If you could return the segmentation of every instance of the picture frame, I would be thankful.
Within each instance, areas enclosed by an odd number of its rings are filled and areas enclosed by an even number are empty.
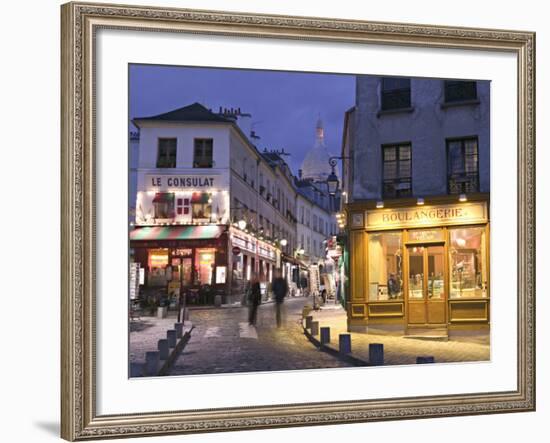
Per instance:
[[[73,2],[61,7],[62,31],[62,87],[61,266],[62,270],[61,337],[62,360],[61,371],[61,436],[69,441],[103,438],[206,432],[421,418],[529,411],[535,410],[535,64],[535,34],[531,32],[318,18],[282,16]],[[207,406],[175,411],[171,409],[136,413],[131,410],[109,414],[98,414],[96,355],[98,349],[96,301],[98,242],[96,216],[101,203],[96,196],[98,177],[97,163],[96,92],[98,81],[96,67],[97,33],[101,28],[123,32],[141,32],[215,36],[226,39],[241,37],[295,41],[329,42],[333,44],[381,45],[440,50],[462,49],[513,54],[516,58],[517,78],[517,293],[514,298],[517,303],[517,389],[452,394],[345,400],[290,402],[286,404],[223,407]],[[360,228],[365,221],[359,217],[352,225]]]

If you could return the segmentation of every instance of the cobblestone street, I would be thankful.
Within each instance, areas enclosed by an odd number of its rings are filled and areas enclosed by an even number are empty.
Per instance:
[[[195,326],[188,344],[172,368],[171,375],[264,371],[322,368],[347,367],[349,365],[328,354],[316,349],[305,337],[300,323],[302,307],[312,301],[308,298],[292,298],[284,302],[284,322],[281,328],[276,328],[275,317],[275,306],[272,302],[259,306],[256,326],[248,326],[248,308],[191,310],[189,319]]]
[[[352,364],[329,353],[317,349],[304,334],[301,319],[303,305],[311,304],[311,298],[288,298],[283,305],[283,327],[276,328],[275,303],[266,303],[259,306],[256,325],[251,327],[248,322],[248,307],[239,307],[191,309],[184,330],[194,327],[189,341],[169,371],[169,375],[228,373],[346,367]],[[384,365],[415,364],[417,356],[434,356],[436,363],[451,362],[486,361],[490,359],[489,335],[485,333],[443,341],[420,340],[398,336],[358,333],[351,333],[352,356],[364,362],[369,362],[369,343],[380,343],[384,345]],[[144,317],[131,324],[130,341],[130,363],[145,362],[145,352],[156,350],[158,340],[166,337],[166,330],[171,329],[176,320],[173,312],[168,318]],[[329,347],[338,350],[338,334],[346,332],[346,313],[342,308],[328,305],[324,308],[311,314],[320,326],[330,326],[331,340]]]

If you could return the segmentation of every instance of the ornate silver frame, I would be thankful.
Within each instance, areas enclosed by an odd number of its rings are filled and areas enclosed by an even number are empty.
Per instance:
[[[62,116],[62,205],[61,209],[62,251],[62,305],[61,436],[70,441],[113,437],[205,432],[418,418],[526,411],[535,410],[535,33],[527,32],[313,18],[100,4],[69,3],[62,6]],[[216,34],[220,35],[406,45],[439,48],[469,48],[483,50],[512,52],[517,55],[518,83],[518,372],[517,389],[513,391],[441,396],[267,406],[98,416],[95,407],[95,324],[94,301],[95,296],[94,91],[94,32],[105,27],[119,29]]]

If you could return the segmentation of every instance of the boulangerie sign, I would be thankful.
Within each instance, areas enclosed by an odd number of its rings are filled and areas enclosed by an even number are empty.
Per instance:
[[[378,210],[366,211],[366,226],[368,230],[377,230],[403,228],[413,228],[439,226],[482,223],[487,222],[487,208],[486,203],[458,203],[457,204],[430,206],[420,206],[409,208],[401,208]]]

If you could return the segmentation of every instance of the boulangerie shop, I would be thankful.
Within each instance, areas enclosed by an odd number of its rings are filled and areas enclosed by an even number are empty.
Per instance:
[[[402,206],[385,208],[363,207],[358,203],[350,207],[350,224],[349,239],[351,266],[351,285],[348,303],[348,323],[351,330],[362,330],[412,334],[421,330],[438,330],[451,331],[485,329],[489,326],[490,299],[489,200],[481,196],[478,201],[459,202],[442,199],[440,204]]]

